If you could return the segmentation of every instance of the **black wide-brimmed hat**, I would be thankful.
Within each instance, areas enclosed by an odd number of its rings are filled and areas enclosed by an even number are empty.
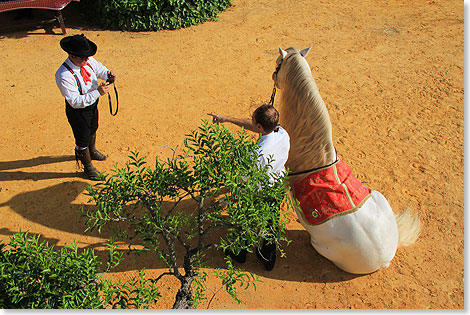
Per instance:
[[[80,35],[76,35],[64,37],[60,42],[60,45],[63,50],[70,54],[81,57],[85,57],[92,56],[96,53],[97,49],[97,45],[88,39],[82,34]]]

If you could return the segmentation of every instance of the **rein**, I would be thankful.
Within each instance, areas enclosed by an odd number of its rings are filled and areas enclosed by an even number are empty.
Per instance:
[[[274,101],[276,93],[276,89],[275,84],[274,86],[270,100],[268,104],[272,106],[274,106]]]

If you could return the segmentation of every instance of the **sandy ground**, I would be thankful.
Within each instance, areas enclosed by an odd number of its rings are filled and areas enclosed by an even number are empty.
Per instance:
[[[422,217],[422,233],[416,244],[398,251],[389,268],[369,275],[357,276],[344,273],[310,247],[308,235],[291,212],[286,236],[294,242],[286,248],[287,258],[279,259],[274,271],[266,272],[253,254],[242,267],[258,275],[263,283],[238,294],[243,302],[240,306],[224,292],[217,294],[210,308],[374,308],[403,308],[464,309],[464,6],[462,1],[391,1],[233,0],[233,5],[215,21],[176,31],[132,33],[94,30],[80,23],[73,4],[64,10],[69,34],[85,34],[98,45],[97,59],[117,72],[120,107],[116,118],[109,114],[106,98],[102,98],[98,148],[110,156],[107,161],[94,163],[100,171],[109,171],[115,163],[123,167],[130,149],[135,149],[152,159],[156,155],[166,158],[172,153],[167,147],[181,146],[185,134],[199,125],[209,111],[248,118],[253,108],[269,99],[273,85],[271,78],[279,47],[312,47],[307,59],[331,115],[335,145],[340,155],[352,168],[355,175],[368,186],[383,193],[396,212],[410,206]],[[78,209],[89,206],[83,188],[92,183],[81,176],[72,157],[74,146],[71,130],[65,118],[63,100],[55,84],[54,74],[67,55],[59,48],[60,29],[55,27],[52,34],[42,29],[24,29],[2,34],[0,46],[0,239],[5,240],[19,230],[42,234],[50,243],[63,246],[77,240],[81,247],[93,248],[104,258],[101,242],[107,237],[84,232],[84,222]],[[110,276],[125,281],[144,266],[153,277],[165,270],[163,264],[149,256],[126,261]],[[176,282],[168,279],[161,286],[163,297],[155,307],[168,308],[173,304]],[[222,253],[215,252],[208,264],[213,268],[222,267]],[[207,283],[209,299],[220,286],[211,276]],[[11,23],[10,14],[1,13],[2,24]],[[200,307],[207,308],[207,298]]]

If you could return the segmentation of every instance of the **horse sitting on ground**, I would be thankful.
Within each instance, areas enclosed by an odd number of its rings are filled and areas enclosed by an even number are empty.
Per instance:
[[[296,208],[298,219],[311,236],[311,243],[315,250],[344,271],[355,274],[367,274],[388,267],[398,248],[414,244],[420,233],[420,218],[408,209],[398,214],[394,213],[388,202],[380,192],[367,188],[353,176],[349,167],[338,158],[333,143],[331,121],[326,107],[311,73],[310,68],[305,58],[312,47],[299,51],[297,48],[291,47],[286,50],[279,48],[279,56],[276,62],[277,67],[273,75],[274,87],[281,90],[280,107],[280,124],[288,131],[291,141],[291,148],[287,165],[290,171],[290,184],[295,198],[299,201],[300,209]]]

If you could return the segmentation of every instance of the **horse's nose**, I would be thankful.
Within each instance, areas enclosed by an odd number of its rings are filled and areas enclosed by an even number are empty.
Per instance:
[[[273,72],[272,76],[272,80],[275,81],[276,81],[277,77],[277,72]]]

